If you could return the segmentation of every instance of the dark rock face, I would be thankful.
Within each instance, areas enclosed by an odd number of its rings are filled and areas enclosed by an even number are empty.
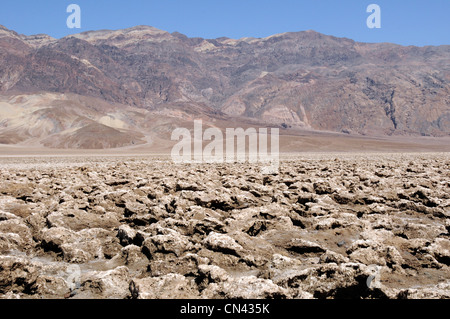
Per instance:
[[[204,114],[219,117],[224,115],[248,117],[287,128],[305,128],[365,134],[446,136],[450,134],[450,68],[450,46],[428,47],[406,47],[390,44],[367,44],[325,35],[312,31],[280,34],[261,39],[191,39],[179,34],[172,34],[150,27],[141,26],[125,30],[88,32],[56,40],[45,36],[33,37],[22,36],[3,28],[0,37],[0,93],[19,93],[46,92],[69,93],[98,98],[105,101],[169,113],[173,116],[181,116],[179,110],[188,114]]]

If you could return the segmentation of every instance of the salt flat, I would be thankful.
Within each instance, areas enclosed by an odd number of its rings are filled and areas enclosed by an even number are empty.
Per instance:
[[[6,298],[344,298],[450,298],[450,223],[450,153],[316,153],[282,154],[279,174],[261,174],[261,164],[175,164],[165,155],[116,156],[71,154],[30,156],[6,155],[0,159],[0,297]]]

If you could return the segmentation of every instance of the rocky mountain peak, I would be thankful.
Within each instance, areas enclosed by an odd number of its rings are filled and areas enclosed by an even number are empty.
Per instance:
[[[0,95],[31,94],[46,92],[67,94],[96,99],[96,103],[85,106],[92,109],[100,100],[110,104],[136,108],[181,121],[201,116],[223,120],[238,118],[291,129],[307,129],[313,131],[328,131],[373,136],[400,135],[405,136],[450,136],[450,46],[410,47],[383,43],[371,44],[325,35],[311,30],[300,32],[288,32],[261,38],[232,39],[224,37],[216,39],[190,38],[178,32],[171,33],[148,26],[137,26],[128,29],[90,31],[65,37],[57,40],[45,35],[20,36],[4,27],[0,28]],[[23,122],[5,117],[0,120],[0,139],[14,142]],[[137,142],[137,138],[149,125],[128,116],[122,122],[129,124],[120,127],[139,132],[128,139],[117,133],[117,139]],[[112,117],[102,112],[95,114],[99,124],[117,123],[117,115]],[[60,122],[67,123],[67,114],[59,112]],[[76,129],[66,125],[53,127],[56,132],[61,129]],[[84,136],[82,127],[76,126],[78,136]],[[92,123],[79,113],[81,123]],[[149,114],[149,122],[155,121],[155,117]],[[93,125],[97,130],[103,130],[103,126]],[[114,106],[114,111],[120,113],[120,107]],[[54,137],[51,145],[59,145]],[[45,123],[55,123],[54,118]]]
[[[18,38],[19,36],[19,34],[18,33],[14,31],[9,29],[6,27],[2,25],[0,25],[0,37],[9,37]]]
[[[170,39],[172,37],[170,33],[150,26],[138,26],[119,30],[109,30],[89,31],[78,34],[67,36],[69,37],[73,37],[84,40],[93,44],[107,44],[122,47],[143,41],[158,42]]]

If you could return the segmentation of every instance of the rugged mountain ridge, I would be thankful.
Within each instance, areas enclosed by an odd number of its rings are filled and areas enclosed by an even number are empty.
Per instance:
[[[202,116],[221,119],[248,118],[264,123],[286,127],[374,135],[450,136],[450,45],[423,47],[359,43],[352,40],[325,35],[312,31],[285,33],[264,38],[218,39],[189,38],[177,32],[171,33],[146,26],[138,26],[130,29],[112,31],[106,30],[86,32],[56,40],[46,35],[24,36],[0,26],[0,94],[9,98],[19,95],[61,94],[102,100],[116,111],[119,105],[182,120]],[[16,142],[4,137],[17,129],[3,112],[0,121],[0,142]],[[131,131],[145,135],[149,125],[139,124],[133,119],[129,121]],[[48,136],[62,133],[61,129],[55,127]],[[85,104],[89,108],[95,108],[95,102]]]

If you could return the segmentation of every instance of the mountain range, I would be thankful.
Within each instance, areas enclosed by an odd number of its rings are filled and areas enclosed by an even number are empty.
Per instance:
[[[262,38],[229,39],[225,37],[214,39],[190,38],[178,32],[171,33],[147,26],[139,26],[122,30],[105,30],[85,32],[58,39],[42,34],[27,37],[0,25],[0,144],[25,145],[39,145],[50,148],[101,149],[141,145],[170,140],[170,132],[178,126],[189,127],[195,119],[203,119],[206,125],[219,127],[252,126],[278,127],[295,135],[322,132],[364,137],[450,137],[450,45],[418,47],[383,43],[363,43],[310,31],[284,33]]]

